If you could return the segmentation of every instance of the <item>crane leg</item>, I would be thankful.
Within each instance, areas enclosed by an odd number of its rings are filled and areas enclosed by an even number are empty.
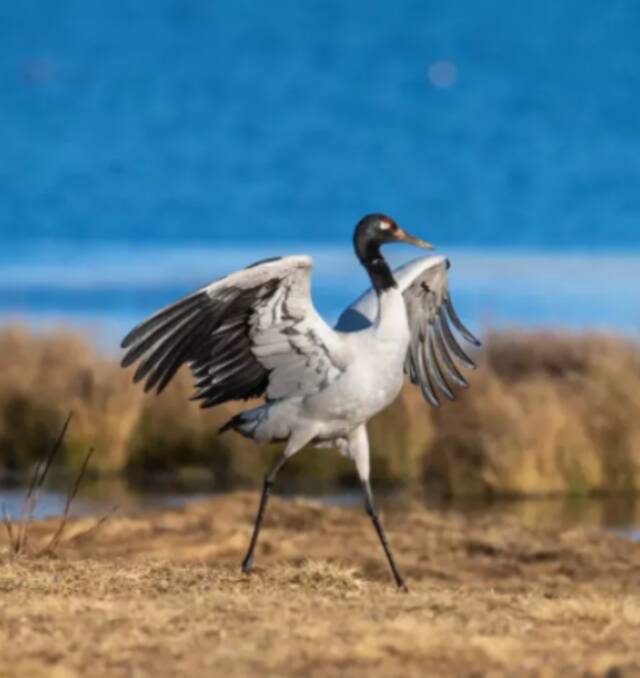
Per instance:
[[[255,520],[254,527],[247,553],[242,563],[242,571],[246,573],[251,570],[254,552],[258,539],[265,510],[271,490],[278,472],[289,458],[305,446],[315,435],[314,431],[301,429],[293,432],[287,443],[285,450],[278,458],[265,477],[257,515]]]
[[[380,520],[374,506],[372,493],[369,481],[367,480],[362,483],[365,500],[365,508],[367,513],[370,517],[374,526],[386,556],[396,584],[398,588],[406,592],[409,590],[399,572]]]
[[[246,573],[250,571],[252,564],[254,550],[256,546],[263,518],[271,488],[275,481],[275,477],[286,461],[288,456],[284,453],[277,458],[276,462],[268,472],[265,477],[257,515],[255,521],[252,535],[246,556],[242,562],[242,571]]]
[[[365,505],[365,510],[371,519],[390,566],[397,587],[404,591],[408,591],[406,584],[399,572],[384,531],[374,505],[373,496],[369,480],[370,467],[368,435],[364,424],[353,430],[347,441],[347,449],[348,453],[354,461],[363,489]]]

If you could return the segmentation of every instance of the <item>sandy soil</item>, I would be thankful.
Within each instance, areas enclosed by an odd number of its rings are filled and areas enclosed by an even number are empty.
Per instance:
[[[404,594],[395,590],[368,518],[359,512],[306,502],[272,499],[252,575],[240,575],[239,566],[248,538],[258,496],[240,493],[177,510],[110,519],[100,530],[78,538],[93,522],[89,519],[72,522],[55,556],[10,556],[6,540],[0,543],[0,676],[93,676],[438,676],[640,676],[640,545],[598,532],[533,530],[512,519],[438,515],[417,507],[382,517],[411,592]],[[30,542],[32,554],[55,529],[55,520],[35,523]]]

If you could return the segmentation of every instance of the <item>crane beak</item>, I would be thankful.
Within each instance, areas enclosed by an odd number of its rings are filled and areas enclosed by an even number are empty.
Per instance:
[[[403,229],[399,229],[395,234],[398,241],[408,243],[426,250],[433,250],[434,246],[427,242],[423,240],[417,238],[407,233]]]

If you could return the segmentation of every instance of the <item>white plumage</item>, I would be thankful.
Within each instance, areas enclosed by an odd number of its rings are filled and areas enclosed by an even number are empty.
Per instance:
[[[455,362],[474,367],[451,331],[450,322],[473,344],[480,344],[460,322],[452,306],[447,284],[448,261],[442,257],[421,257],[391,273],[379,251],[380,244],[403,240],[425,247],[430,246],[404,233],[385,215],[370,215],[359,222],[354,238],[357,254],[372,279],[373,287],[343,312],[334,330],[330,328],[314,309],[310,292],[312,262],[308,256],[292,256],[260,262],[214,282],[153,315],[130,332],[121,344],[127,349],[122,366],[140,361],[133,380],[145,380],[145,390],[162,390],[184,363],[188,364],[196,381],[195,397],[206,408],[229,400],[265,396],[265,404],[234,416],[221,430],[233,429],[259,442],[286,441],[284,452],[266,478],[253,538],[242,569],[249,570],[269,490],[284,461],[307,444],[336,446],[353,459],[365,492],[365,502],[386,552],[397,584],[404,587],[374,509],[369,482],[369,448],[365,422],[395,400],[403,384],[403,372],[419,385],[426,400],[437,406],[439,392],[452,399],[454,394],[446,378],[463,387],[467,385]]]

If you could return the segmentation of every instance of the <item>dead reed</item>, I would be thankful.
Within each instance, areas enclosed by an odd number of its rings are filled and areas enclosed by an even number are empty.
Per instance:
[[[435,410],[424,404],[417,390],[408,385],[399,400],[370,423],[375,482],[425,484],[442,494],[521,494],[634,492],[640,489],[640,350],[635,343],[611,336],[510,332],[490,334],[479,356],[479,370],[470,376],[471,388],[458,393],[458,401]],[[258,482],[276,449],[264,451],[237,435],[216,436],[217,427],[242,404],[203,411],[187,400],[191,387],[189,374],[183,370],[161,397],[147,396],[130,383],[130,374],[119,368],[116,359],[101,355],[84,339],[65,331],[40,336],[15,326],[0,332],[0,469],[30,468],[69,409],[75,411],[74,426],[61,447],[58,460],[74,470],[81,468],[85,451],[91,444],[99,450],[92,465],[96,472],[126,472],[133,476],[159,471],[177,474],[191,467],[207,467],[220,483],[251,485]],[[352,465],[335,454],[335,464],[320,463],[327,450],[310,450],[296,456],[285,469],[290,479],[299,476],[327,483],[345,483],[353,480]]]
[[[29,553],[29,529],[38,504],[40,493],[47,479],[48,473],[60,450],[74,413],[70,412],[65,420],[59,433],[46,456],[39,460],[34,467],[17,520],[14,522],[3,504],[2,509],[3,520],[7,534],[11,553],[15,556],[20,556]],[[30,554],[38,556],[53,554],[59,546],[69,519],[70,510],[87,470],[89,462],[94,452],[93,446],[87,453],[73,482],[68,491],[63,513],[53,534],[42,544],[36,549],[32,549]],[[93,532],[103,524],[110,514],[103,517],[91,528],[83,533],[74,535],[74,540]]]

